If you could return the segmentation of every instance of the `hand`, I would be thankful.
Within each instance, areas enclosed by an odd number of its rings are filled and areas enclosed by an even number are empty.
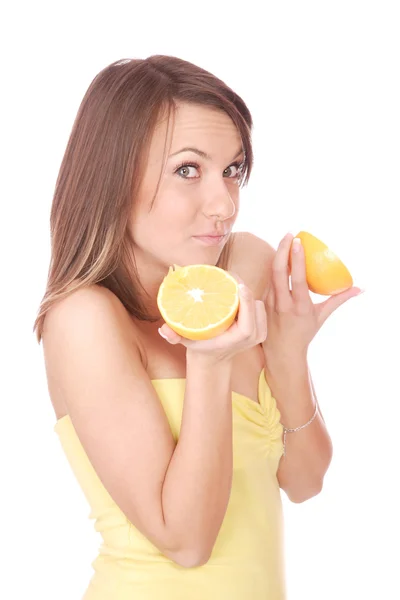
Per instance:
[[[198,353],[210,357],[213,361],[218,360],[224,361],[229,360],[235,355],[264,341],[266,337],[267,327],[265,306],[262,300],[255,300],[252,292],[248,287],[243,284],[243,287],[239,288],[239,306],[237,318],[229,328],[223,333],[215,337],[208,340],[202,340],[196,341],[185,338],[176,333],[166,323],[159,329],[166,337],[168,342],[174,345],[179,343],[185,346],[191,353]],[[239,283],[242,283],[241,279],[233,273],[228,271]]]
[[[303,247],[299,243],[299,251],[295,253],[295,244],[291,245],[294,237],[290,232],[281,240],[272,265],[271,283],[263,299],[265,303],[268,328],[267,337],[262,347],[275,350],[279,348],[284,352],[307,353],[308,346],[327,318],[340,306],[363,291],[359,288],[353,287],[318,304],[314,304],[311,299],[306,279],[306,273],[304,251]],[[292,273],[289,272],[289,254],[292,250]],[[292,291],[289,286],[289,273],[291,275]]]

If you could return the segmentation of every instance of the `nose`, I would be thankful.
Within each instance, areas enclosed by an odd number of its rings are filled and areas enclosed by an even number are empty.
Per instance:
[[[236,211],[236,205],[224,182],[220,183],[215,183],[209,187],[209,189],[205,192],[207,197],[203,207],[203,211],[207,217],[212,217],[217,216],[221,220],[225,220],[233,217]]]

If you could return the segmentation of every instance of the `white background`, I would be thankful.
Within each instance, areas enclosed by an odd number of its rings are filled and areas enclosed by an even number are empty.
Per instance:
[[[118,59],[169,53],[191,61],[221,77],[245,99],[254,117],[255,169],[248,188],[243,192],[241,211],[235,230],[249,230],[276,246],[287,231],[308,230],[327,242],[352,271],[355,285],[367,288],[365,294],[348,302],[330,317],[311,344],[309,362],[319,400],[334,446],[334,456],[320,495],[300,505],[290,503],[284,493],[288,600],[400,598],[398,581],[399,547],[399,374],[398,239],[400,139],[400,55],[398,2],[355,0],[284,2],[213,2],[167,2],[158,8],[153,2],[54,2],[11,3],[3,14],[1,122],[2,166],[1,302],[2,306],[1,442],[1,559],[0,598],[14,599],[35,597],[68,600],[79,599],[89,580],[100,539],[88,518],[89,508],[63,454],[53,427],[55,419],[48,395],[41,349],[31,330],[45,287],[49,258],[49,213],[57,174],[76,113],[90,82],[101,69]]]

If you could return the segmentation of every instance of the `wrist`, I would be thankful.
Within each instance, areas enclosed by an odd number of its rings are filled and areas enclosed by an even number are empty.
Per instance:
[[[203,370],[207,373],[211,371],[221,371],[231,373],[232,369],[232,358],[216,358],[216,357],[203,352],[197,352],[191,349],[187,349],[186,354],[186,360],[187,368],[193,367],[197,369]]]
[[[287,366],[291,368],[296,364],[307,364],[308,354],[308,347],[302,348],[285,347],[279,346],[274,346],[264,343],[263,348],[267,366],[270,365],[275,365],[281,368]]]

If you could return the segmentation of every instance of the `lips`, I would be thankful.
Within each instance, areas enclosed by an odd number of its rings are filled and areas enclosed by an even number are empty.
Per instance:
[[[214,246],[218,245],[222,243],[226,236],[225,235],[221,235],[217,236],[213,235],[215,236],[192,236],[201,243],[210,246]]]
[[[224,234],[217,235],[215,234],[204,234],[202,235],[195,236],[193,237],[200,238],[210,238],[215,239],[219,238],[224,237]]]
[[[225,231],[220,232],[216,231],[211,231],[213,232],[208,232],[196,235],[196,236],[193,237],[221,237],[227,235],[228,232],[223,232]]]

